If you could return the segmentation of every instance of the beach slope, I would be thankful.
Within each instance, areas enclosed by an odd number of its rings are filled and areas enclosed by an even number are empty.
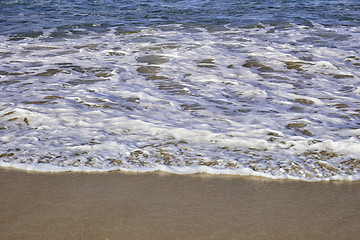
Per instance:
[[[159,173],[133,174],[119,172],[101,173],[74,173],[48,174],[5,169],[0,169],[0,240],[87,239],[118,239],[139,240],[164,239],[173,240],[194,239],[198,240],[221,239],[314,239],[318,240],[357,239],[360,234],[360,182],[319,182],[315,183],[296,181],[270,180],[261,178],[200,175],[179,175]]]

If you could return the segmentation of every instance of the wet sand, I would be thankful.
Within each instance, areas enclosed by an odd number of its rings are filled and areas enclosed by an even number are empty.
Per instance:
[[[161,173],[131,174],[118,172],[106,173],[70,173],[54,174],[34,173],[9,169],[0,169],[0,240],[15,240],[70,239],[105,240],[119,239],[136,240],[140,239],[189,240],[214,239],[218,240],[243,239],[294,239],[319,240],[358,239],[360,235],[360,182],[332,182],[316,183],[272,180],[260,178],[200,175],[185,176]]]

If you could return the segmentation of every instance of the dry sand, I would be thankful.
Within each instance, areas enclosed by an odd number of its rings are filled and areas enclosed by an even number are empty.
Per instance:
[[[278,181],[259,178],[199,175],[184,176],[160,173],[140,174],[130,174],[118,172],[106,173],[70,173],[54,174],[34,173],[9,169],[0,169],[0,240],[11,240],[44,240],[70,239],[103,240],[123,239],[170,240],[174,239],[188,240],[215,239],[219,240],[242,239],[296,239],[317,240],[360,239],[360,182],[335,182],[315,183],[292,181]]]

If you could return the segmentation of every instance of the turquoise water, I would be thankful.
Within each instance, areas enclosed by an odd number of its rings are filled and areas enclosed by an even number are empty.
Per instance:
[[[360,29],[360,3],[354,0],[334,1],[205,1],[195,0],[173,1],[44,1],[19,1],[0,2],[0,165],[39,171],[165,171],[177,173],[196,173],[254,175],[275,178],[286,178],[306,180],[360,180],[360,86],[360,53],[359,49]]]

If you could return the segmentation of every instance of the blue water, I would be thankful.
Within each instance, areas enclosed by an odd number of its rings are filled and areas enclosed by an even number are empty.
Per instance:
[[[179,173],[197,173],[254,175],[275,178],[288,178],[306,180],[360,180],[360,49],[360,2],[355,0],[331,1],[299,0],[237,1],[209,0],[87,1],[13,0],[0,2],[0,165],[32,170],[51,171],[165,171]]]
[[[338,1],[281,1],[277,0],[269,1],[209,1],[193,0],[171,1],[85,1],[4,1],[0,2],[1,35],[10,35],[18,37],[37,36],[47,29],[57,27],[59,34],[65,29],[81,26],[91,30],[95,30],[91,25],[96,24],[101,26],[99,31],[106,31],[110,27],[116,27],[120,31],[132,31],[144,26],[157,26],[167,24],[183,24],[187,26],[203,26],[213,30],[224,26],[239,27],[255,27],[260,23],[264,23],[281,28],[293,24],[299,24],[311,27],[314,22],[327,26],[358,26],[360,22],[360,7],[358,1],[354,0]]]

